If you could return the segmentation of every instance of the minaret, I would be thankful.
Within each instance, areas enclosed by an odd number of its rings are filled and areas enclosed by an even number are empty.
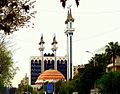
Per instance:
[[[41,73],[44,72],[44,65],[43,56],[43,52],[45,47],[42,45],[46,42],[43,41],[43,35],[41,33],[41,37],[39,45],[40,45],[39,49],[41,54],[42,59],[41,68]]]
[[[56,44],[59,42],[56,41],[56,37],[54,33],[53,42],[50,44],[54,46],[50,49],[54,52],[55,61],[54,65],[54,69],[57,70],[57,66],[56,55],[56,51],[58,47],[56,47]]]
[[[69,6],[67,18],[65,22],[66,26],[65,34],[67,35],[67,54],[68,58],[67,71],[67,80],[72,79],[72,39],[73,33],[75,30],[76,29],[72,28],[72,23],[74,22],[74,18],[72,16],[71,9]]]

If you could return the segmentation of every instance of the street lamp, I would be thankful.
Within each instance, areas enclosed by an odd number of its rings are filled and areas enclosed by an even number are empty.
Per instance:
[[[90,53],[93,57],[95,54],[89,51],[84,51],[88,53]],[[96,60],[94,59],[93,58],[94,66],[95,67]]]
[[[90,53],[93,55],[95,54],[89,51],[85,51],[85,52]]]

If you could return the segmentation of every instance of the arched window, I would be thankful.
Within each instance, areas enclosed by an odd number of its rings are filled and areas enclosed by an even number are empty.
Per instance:
[[[52,59],[51,64],[54,64],[54,60],[53,61]]]
[[[66,63],[64,64],[67,64],[67,60],[63,61]]]
[[[61,63],[63,63],[63,60],[61,60]]]
[[[48,60],[48,64],[50,64],[50,60]]]
[[[34,60],[31,60],[31,68],[34,67]]]
[[[35,62],[33,61],[35,60],[31,60],[31,63]]]
[[[47,64],[47,60],[44,60],[44,64]]]
[[[61,60],[61,64],[65,63],[63,62],[65,61]]]
[[[57,59],[57,65],[61,64],[60,63],[59,59],[58,61]]]
[[[38,63],[38,60],[35,60],[35,63]]]
[[[41,60],[39,60],[39,63],[41,63]]]
[[[39,65],[41,65],[41,60],[39,60]]]

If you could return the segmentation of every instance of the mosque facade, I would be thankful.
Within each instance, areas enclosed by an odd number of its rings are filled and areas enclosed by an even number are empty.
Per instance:
[[[72,17],[71,8],[69,8],[68,11],[67,18],[65,22],[66,26],[65,32],[64,32],[67,37],[67,49],[66,54],[68,55],[62,56],[57,56],[56,53],[58,47],[57,46],[56,35],[54,35],[53,40],[52,44],[51,42],[52,48],[51,47],[52,53],[44,53],[44,49],[45,49],[44,45],[45,43],[43,37],[43,36],[42,34],[40,39],[39,46],[39,50],[41,54],[40,56],[31,56],[30,59],[30,66],[31,64],[30,69],[31,69],[30,74],[31,74],[30,77],[31,80],[30,81],[31,85],[35,85],[35,83],[39,75],[43,73],[44,71],[49,70],[51,69],[56,70],[63,74],[64,78],[65,76],[66,81],[70,79],[72,79],[72,73],[73,75],[72,70],[73,72],[72,66],[73,68],[72,61],[72,39],[73,33],[75,30],[76,29],[72,28],[72,23],[74,22],[74,18]]]
[[[67,78],[67,66],[68,60],[67,62],[67,57],[61,57],[57,56],[56,59],[56,61],[54,55],[55,54],[48,54],[50,53],[46,54],[46,52],[43,57],[41,56],[31,56],[31,85],[34,85],[38,77],[42,72],[43,71],[44,73],[45,70],[54,69],[55,69],[57,65],[57,70],[63,74],[66,80]],[[43,61],[44,65],[42,63]],[[43,69],[44,66],[44,71]],[[56,63],[58,64],[55,64]]]

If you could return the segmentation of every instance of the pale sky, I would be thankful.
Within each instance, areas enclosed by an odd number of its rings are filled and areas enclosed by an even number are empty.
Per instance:
[[[13,86],[17,86],[20,82],[20,81],[25,75],[27,73],[29,77],[30,71],[30,56],[39,56],[40,54],[39,49],[38,51],[39,46],[38,44],[40,40],[40,36],[42,32],[44,34],[43,35],[45,43],[45,52],[51,52],[51,44],[54,33],[56,34],[56,38],[58,42],[58,49],[57,54],[58,56],[62,56],[66,55],[66,40],[67,38],[64,32],[65,32],[66,26],[64,23],[67,17],[67,6],[72,5],[71,10],[72,8],[72,15],[75,20],[73,24],[73,26],[75,29],[75,31],[73,35],[73,65],[83,64],[88,63],[88,61],[92,55],[93,54],[87,53],[84,51],[89,51],[93,53],[95,53],[96,50],[101,48],[105,46],[108,42],[115,41],[116,41],[120,42],[120,37],[119,39],[120,33],[120,4],[120,0],[80,0],[80,4],[78,8],[77,8],[75,4],[75,0],[68,0],[67,3],[65,10],[61,5],[60,0],[36,0],[35,9],[37,12],[36,17],[31,20],[35,23],[34,28],[24,28],[17,31],[11,35],[9,36],[14,36],[13,39],[13,43],[16,44],[13,48],[17,49],[13,55],[13,58],[15,62],[15,66],[19,67],[20,71],[17,71],[17,73],[13,81]]]

